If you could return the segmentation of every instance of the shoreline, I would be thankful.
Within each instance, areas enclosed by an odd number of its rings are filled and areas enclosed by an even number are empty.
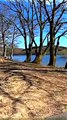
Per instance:
[[[59,69],[65,69],[65,66],[50,66],[47,64],[48,65],[41,63],[39,64],[30,62],[31,63],[29,63],[22,61],[13,60],[13,59],[9,57],[3,58],[5,57],[0,56],[0,62],[11,61],[12,62],[21,63],[32,64],[32,65],[35,64],[36,65],[37,64],[38,66],[47,67],[53,67]],[[19,56],[20,56],[20,55],[19,54]]]

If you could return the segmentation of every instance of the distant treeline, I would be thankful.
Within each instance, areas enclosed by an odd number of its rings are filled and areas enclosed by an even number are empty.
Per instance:
[[[26,53],[25,54],[25,49],[19,48],[14,48],[14,55],[25,55]],[[58,55],[67,55],[67,48],[65,47],[59,47],[58,50]],[[11,55],[11,49],[9,48],[7,48],[7,55]],[[0,48],[0,55],[4,54],[3,53],[3,48]],[[35,54],[35,47],[33,47],[32,52],[32,54]],[[44,52],[44,50],[46,47],[45,45],[42,49]],[[48,48],[47,54],[49,54],[49,50]],[[39,48],[38,46],[37,50],[37,52]]]

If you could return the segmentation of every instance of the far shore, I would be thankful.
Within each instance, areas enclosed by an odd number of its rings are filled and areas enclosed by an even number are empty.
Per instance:
[[[67,48],[65,47],[61,47],[61,45],[58,49],[58,50],[57,54],[60,55],[67,56]],[[25,55],[26,54],[24,49],[20,48],[14,48],[14,55]],[[11,49],[9,47],[7,50],[7,55],[11,56],[10,55],[11,53]],[[35,55],[35,47],[33,47],[32,50],[32,55]],[[4,48],[0,48],[0,53],[2,56],[3,51],[2,53],[3,49]],[[44,51],[45,47],[45,46],[41,49]],[[47,53],[48,56],[49,52],[49,50]],[[40,48],[37,48],[37,52],[38,50]]]

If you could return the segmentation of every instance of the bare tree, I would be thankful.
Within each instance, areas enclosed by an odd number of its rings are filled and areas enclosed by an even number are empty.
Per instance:
[[[22,36],[23,36],[25,44],[26,58],[27,56],[26,61],[29,62],[31,61],[32,50],[33,44],[34,43],[36,50],[35,55],[36,53],[36,57],[35,62],[40,62],[42,58],[42,57],[46,52],[50,45],[50,58],[49,65],[55,65],[56,57],[57,52],[59,44],[61,37],[67,34],[67,26],[66,28],[67,21],[65,17],[67,12],[67,7],[66,5],[67,1],[65,0],[61,0],[63,1],[59,2],[56,0],[39,0],[33,1],[35,0],[29,1],[31,0],[24,1],[26,0],[17,1],[19,0],[11,1],[13,0],[8,0],[9,4],[8,5],[10,9],[11,9],[13,14],[16,18],[17,20],[13,22],[15,26],[19,31],[21,35]],[[40,44],[39,46],[39,50],[37,52],[37,45],[35,40],[36,32],[37,31],[40,38],[39,40]],[[45,50],[43,52],[42,48],[44,44],[43,44],[46,39],[47,41],[47,45]],[[29,44],[28,46],[28,42],[27,35],[29,38]],[[44,39],[43,37],[43,32],[45,35]],[[46,31],[47,28],[47,33]],[[55,44],[56,41],[56,46]]]
[[[9,4],[9,6],[8,6],[11,10],[13,12],[13,16],[17,18],[16,19],[15,21],[12,20],[13,23],[18,30],[20,34],[24,39],[25,46],[26,56],[26,61],[28,61],[28,56],[27,43],[27,33],[28,31],[26,25],[27,19],[26,21],[27,17],[25,14],[25,13],[27,9],[24,4],[26,2],[24,1],[19,1],[15,0],[14,2],[10,0],[8,0]],[[11,8],[11,6],[12,6],[12,7]]]
[[[15,14],[17,17],[17,24],[15,21],[14,23],[17,28],[19,31],[21,35],[22,37],[23,35],[25,45],[26,57],[26,62],[30,62],[31,60],[32,48],[33,42],[37,48],[37,45],[34,39],[34,26],[35,28],[34,23],[34,11],[33,4],[33,0],[32,1],[32,2],[28,0],[28,4],[27,2],[22,0],[23,1],[19,1],[15,0],[14,2],[10,0],[9,1],[9,2],[11,5],[12,6],[14,7],[10,7],[10,5],[9,6],[10,9],[14,12],[15,12]],[[28,47],[27,36],[29,37],[29,45]]]
[[[50,42],[47,42],[47,46],[44,51],[42,50],[43,44],[48,37],[49,33],[49,31],[45,34],[44,35],[44,39],[43,36],[44,30],[46,27],[47,21],[48,23],[46,15],[43,8],[43,1],[39,0],[35,0],[37,1],[34,1],[34,6],[36,18],[38,27],[39,35],[39,39],[40,37],[39,41],[40,43],[38,53],[34,61],[34,62],[39,63],[43,60],[42,59],[43,55],[45,55],[47,51],[47,49],[48,49],[50,44],[48,43]]]
[[[15,25],[15,23],[14,25],[12,21],[12,24],[10,28],[10,32],[9,30],[10,33],[8,37],[8,46],[10,50],[10,58],[12,59],[14,51],[14,49],[17,45],[18,43],[17,38],[20,37],[20,34],[18,30]]]
[[[67,21],[65,17],[65,15],[67,11],[67,6],[66,5],[67,1],[65,0],[63,0],[60,2],[56,0],[49,1],[51,0],[48,1],[49,5],[47,5],[47,1],[46,0],[42,1],[44,2],[44,6],[45,12],[46,13],[49,25],[50,37],[50,58],[49,65],[55,65],[56,57],[57,50],[59,45],[59,41],[62,36],[66,34],[67,34],[67,28],[65,27],[67,23]],[[57,44],[55,48],[55,42],[57,39]]]
[[[1,6],[0,17],[0,33],[3,43],[3,57],[6,57],[6,40],[8,39],[6,39],[8,35],[10,26],[11,25],[10,21],[6,19],[6,16],[8,16],[8,10],[6,6],[2,4],[0,4],[1,5],[0,8]]]

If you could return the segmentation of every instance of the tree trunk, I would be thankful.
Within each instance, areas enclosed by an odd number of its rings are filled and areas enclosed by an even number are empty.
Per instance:
[[[26,58],[25,62],[29,62],[29,55],[27,47],[27,43],[26,34],[24,38],[25,42],[25,48],[26,54]]]
[[[4,44],[3,51],[3,57],[7,58],[6,57],[6,44]]]
[[[50,58],[49,65],[54,66],[55,62],[54,64],[55,57],[54,59],[54,45],[53,40],[51,40],[50,49]]]
[[[13,51],[14,47],[14,36],[13,34],[12,44],[11,48],[10,59],[12,59],[14,50]]]
[[[43,55],[42,54],[42,40],[43,32],[41,26],[40,28],[40,42],[39,51],[37,55],[36,53],[36,57],[34,61],[36,63],[41,63]]]
[[[4,33],[2,33],[2,37],[3,43],[3,57],[6,57],[6,46],[4,37]]]
[[[32,40],[29,45],[29,52],[28,57],[28,61],[31,62],[31,58],[32,52]],[[31,39],[31,38],[30,37],[30,39]]]
[[[31,40],[30,40],[30,43],[29,43],[29,48],[27,49],[27,41],[25,36],[25,50],[26,50],[26,59],[25,62],[31,62],[31,54],[32,54],[32,43]],[[31,39],[31,38],[30,39]]]
[[[47,54],[46,53],[50,45],[50,43],[49,41],[45,49],[42,53],[42,54],[35,58],[36,59],[32,62],[37,63],[41,63],[42,59],[43,56]]]
[[[56,57],[58,49],[59,43],[59,37],[57,43],[57,44],[55,48],[54,60],[54,66],[56,62]]]
[[[55,66],[55,59],[56,61],[55,50],[54,46],[55,38],[55,25],[54,27],[55,20],[54,22],[55,18],[55,10],[56,4],[56,0],[53,0],[53,4],[52,15],[50,21],[50,58],[49,65],[54,66]]]
[[[40,9],[39,18],[41,20],[38,21],[40,29],[40,42],[39,51],[34,61],[36,63],[41,63],[43,55],[42,56],[42,51],[43,41],[42,43],[43,37],[43,30],[42,17],[42,2],[40,1],[39,0],[40,4],[39,11]]]
[[[13,50],[14,52],[13,48],[14,50],[13,46],[13,42],[12,41],[12,46],[10,54],[10,59],[14,58],[13,57]]]
[[[55,38],[54,33],[53,29],[54,31],[53,26],[53,24],[51,22],[50,27],[50,60],[48,65],[53,66],[55,65],[55,61],[54,50],[54,40]]]
[[[11,57],[13,57],[13,44],[12,46]]]

